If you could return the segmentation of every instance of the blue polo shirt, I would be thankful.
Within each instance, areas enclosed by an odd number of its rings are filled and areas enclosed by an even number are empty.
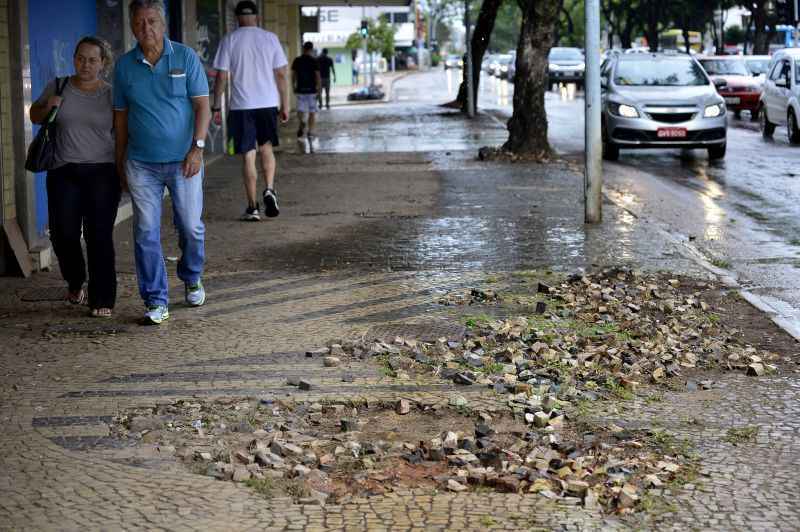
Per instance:
[[[128,110],[128,158],[142,162],[161,163],[182,161],[191,147],[194,131],[194,114],[191,98],[209,95],[209,87],[203,67],[195,51],[190,48],[165,38],[163,54],[153,67],[147,62],[139,45],[119,58],[115,67],[113,89],[113,105],[115,110]]]

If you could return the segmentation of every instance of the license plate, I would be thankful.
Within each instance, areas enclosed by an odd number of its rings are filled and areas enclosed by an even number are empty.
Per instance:
[[[727,104],[731,105],[740,104],[741,100],[739,97],[728,97],[724,98],[726,104]]]
[[[574,72],[570,71],[567,71],[566,73],[565,71],[563,75],[566,77],[570,77],[574,76]]]
[[[657,131],[657,138],[685,138],[687,135],[687,128],[659,128]]]

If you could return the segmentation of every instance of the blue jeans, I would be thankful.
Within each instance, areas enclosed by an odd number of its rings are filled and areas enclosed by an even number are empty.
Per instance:
[[[128,160],[126,166],[128,185],[132,195],[135,251],[135,259],[140,295],[146,306],[161,305],[167,306],[169,301],[167,274],[161,244],[161,219],[164,188],[169,189],[173,210],[173,221],[179,236],[179,244],[182,254],[177,266],[177,275],[184,283],[193,284],[200,280],[205,259],[204,242],[205,227],[201,219],[203,204],[203,169],[196,175],[190,178],[183,177],[182,162],[166,163],[150,163]]]

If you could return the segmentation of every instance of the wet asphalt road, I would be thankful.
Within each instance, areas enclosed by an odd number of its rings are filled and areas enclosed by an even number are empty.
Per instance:
[[[765,141],[749,119],[737,120],[730,114],[727,157],[722,161],[711,163],[703,150],[625,150],[617,163],[604,162],[606,196],[641,220],[658,225],[674,239],[681,242],[716,267],[731,273],[748,292],[759,295],[790,326],[800,323],[800,167],[800,147],[789,146],[785,128],[777,128],[773,141]],[[547,94],[550,139],[553,146],[562,157],[580,164],[583,151],[583,101],[580,93],[565,90]],[[443,102],[455,97],[461,72],[436,70],[396,83],[395,99],[399,101]],[[513,93],[511,84],[484,75],[479,102],[481,108],[502,122],[510,116]]]

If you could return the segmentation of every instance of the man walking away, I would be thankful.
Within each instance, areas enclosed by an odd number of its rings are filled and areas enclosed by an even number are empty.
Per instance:
[[[297,137],[302,138],[305,131],[309,141],[313,141],[313,132],[315,124],[315,115],[317,111],[317,95],[320,89],[321,81],[319,63],[313,55],[313,43],[307,41],[303,46],[303,54],[294,60],[292,66],[292,77],[293,87],[297,98],[298,114],[300,121]]]
[[[164,189],[169,189],[182,257],[177,265],[177,275],[185,283],[185,302],[191,306],[201,306],[207,298],[201,280],[205,258],[204,241],[205,228],[201,219],[203,203],[203,152],[210,119],[207,78],[199,58],[193,49],[167,39],[164,3],[160,0],[132,0],[129,5],[130,25],[138,45],[119,59],[114,72],[113,97],[116,160],[122,188],[129,188],[132,197],[136,270],[140,294],[146,306],[145,324],[160,324],[169,317],[168,279],[161,244],[161,220]]]
[[[219,46],[214,63],[217,75],[214,91],[214,103],[213,110],[215,123],[221,123],[221,110],[223,94],[229,78],[231,86],[230,109],[228,116],[228,129],[234,145],[234,152],[243,155],[243,179],[248,204],[240,220],[251,221],[260,221],[259,206],[256,195],[257,180],[256,151],[260,160],[266,187],[262,194],[265,216],[274,218],[280,214],[274,186],[276,164],[273,148],[279,145],[278,128],[278,119],[283,123],[288,122],[289,110],[288,74],[287,59],[276,35],[258,27],[257,7],[253,1],[240,1],[235,7],[239,28],[224,37]]]
[[[323,104],[322,99],[322,91],[325,91],[325,105],[328,110],[330,107],[331,74],[335,84],[336,78],[334,63],[328,55],[328,48],[323,48],[321,55],[318,59],[320,72],[321,84],[321,89],[318,94],[318,99],[319,107],[321,108]]]

